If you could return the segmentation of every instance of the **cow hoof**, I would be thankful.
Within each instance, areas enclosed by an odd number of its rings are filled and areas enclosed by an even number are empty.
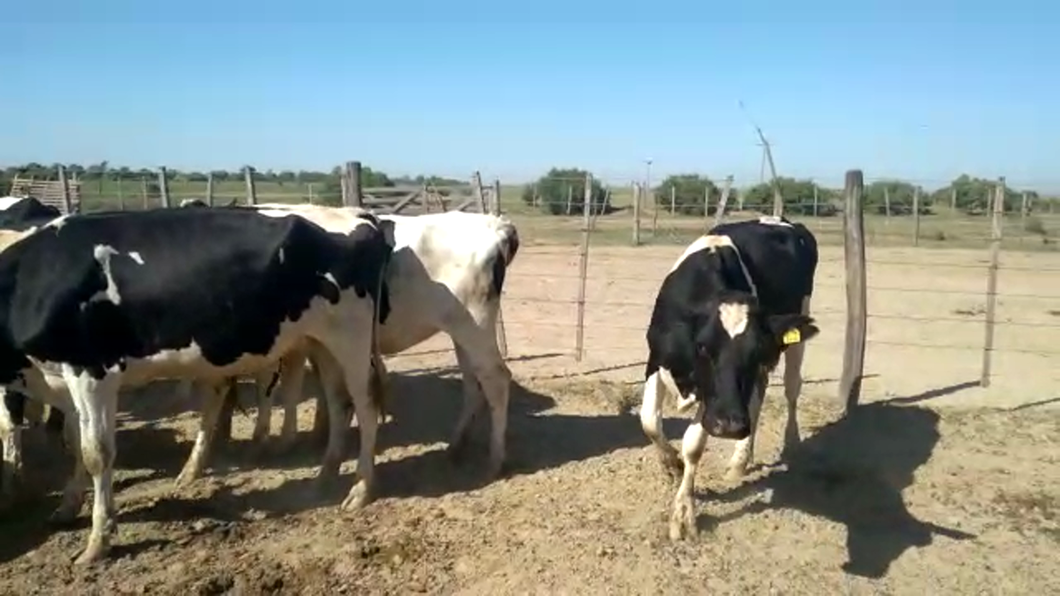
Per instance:
[[[63,502],[56,508],[48,518],[48,522],[52,525],[58,527],[66,527],[72,525],[76,520],[82,508],[83,502],[79,500],[75,502]]]
[[[464,462],[466,459],[468,451],[468,441],[462,438],[452,441],[446,449],[446,453],[449,460],[453,463],[458,464]]]
[[[355,511],[365,506],[369,501],[369,492],[363,479],[353,486],[347,496],[343,501],[341,505],[342,509],[349,511]]]
[[[693,539],[698,535],[698,531],[694,514],[694,508],[690,499],[686,501],[675,503],[675,508],[672,515],[669,528],[670,539],[673,541],[679,541],[683,539]]]
[[[199,478],[199,474],[191,470],[185,469],[178,476],[175,480],[172,487],[174,491],[178,491],[186,487]]]
[[[73,561],[75,565],[84,566],[98,562],[104,559],[107,549],[97,542],[96,544],[91,544],[78,556]]]
[[[669,451],[661,453],[661,463],[664,471],[671,481],[675,482],[680,480],[683,472],[683,464],[676,452],[677,451]]]
[[[725,473],[725,479],[730,482],[739,482],[747,475],[747,463],[742,464],[733,465],[728,468]]]

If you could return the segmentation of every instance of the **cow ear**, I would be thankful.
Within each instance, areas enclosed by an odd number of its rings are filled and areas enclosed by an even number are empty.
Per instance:
[[[819,330],[813,318],[807,315],[799,314],[786,314],[782,315],[773,315],[769,317],[768,324],[771,332],[776,339],[782,350],[790,346],[808,341],[818,334]]]

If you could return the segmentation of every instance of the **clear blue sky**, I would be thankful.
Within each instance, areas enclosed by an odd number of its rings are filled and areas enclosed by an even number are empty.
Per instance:
[[[327,169],[350,158],[394,174],[430,173],[466,177],[475,169],[511,182],[534,177],[551,165],[580,166],[616,182],[642,176],[646,157],[654,160],[653,177],[692,170],[718,177],[733,172],[738,184],[758,182],[761,151],[739,99],[770,138],[780,173],[837,182],[846,168],[861,167],[869,178],[894,176],[938,186],[962,171],[989,177],[1005,175],[1012,184],[1060,190],[1060,43],[1060,4],[1014,0],[820,2],[812,1],[654,2],[545,0],[535,2],[201,1],[13,0],[3,10],[0,164],[109,161],[113,165],[189,168]]]

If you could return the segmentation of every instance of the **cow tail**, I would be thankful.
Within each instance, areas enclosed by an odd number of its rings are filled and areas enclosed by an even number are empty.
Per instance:
[[[489,295],[491,299],[499,298],[502,292],[507,269],[513,262],[519,247],[519,238],[517,229],[513,223],[505,218],[498,218],[502,222],[498,230],[499,239],[493,261],[491,285]]]

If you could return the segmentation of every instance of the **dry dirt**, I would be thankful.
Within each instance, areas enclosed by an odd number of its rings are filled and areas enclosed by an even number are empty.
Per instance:
[[[482,479],[483,458],[452,465],[442,452],[459,407],[460,385],[446,340],[434,340],[392,360],[394,421],[383,428],[378,499],[359,513],[344,513],[337,506],[351,480],[357,429],[351,429],[344,485],[320,497],[311,482],[320,453],[307,439],[313,403],[301,405],[301,442],[292,454],[252,459],[248,454],[249,418],[235,416],[236,441],[215,456],[212,474],[181,491],[171,489],[198,420],[191,404],[173,403],[164,384],[124,397],[118,456],[119,535],[110,561],[85,570],[69,563],[87,535],[87,508],[75,528],[51,528],[46,521],[69,464],[35,430],[26,434],[27,484],[23,501],[0,516],[0,594],[226,593],[561,593],[1060,593],[1060,455],[1056,404],[1060,395],[1060,266],[1048,255],[1005,254],[996,345],[991,387],[980,388],[985,253],[963,251],[870,249],[870,340],[862,405],[844,418],[834,406],[844,323],[841,251],[824,246],[814,304],[823,332],[808,348],[800,416],[804,442],[788,463],[762,467],[737,486],[720,479],[732,443],[714,441],[699,472],[700,538],[690,543],[671,544],[665,534],[672,490],[629,408],[635,405],[644,352],[643,331],[657,284],[681,248],[593,249],[587,288],[585,355],[579,363],[571,357],[576,335],[577,256],[570,247],[525,246],[509,276],[504,312],[511,365],[515,374],[509,428],[510,476],[492,483]],[[758,463],[774,464],[784,413],[777,386],[773,387],[759,429]],[[679,437],[685,422],[674,417],[666,424],[669,436]],[[899,343],[962,345],[940,350]],[[881,288],[932,289],[932,293]]]

